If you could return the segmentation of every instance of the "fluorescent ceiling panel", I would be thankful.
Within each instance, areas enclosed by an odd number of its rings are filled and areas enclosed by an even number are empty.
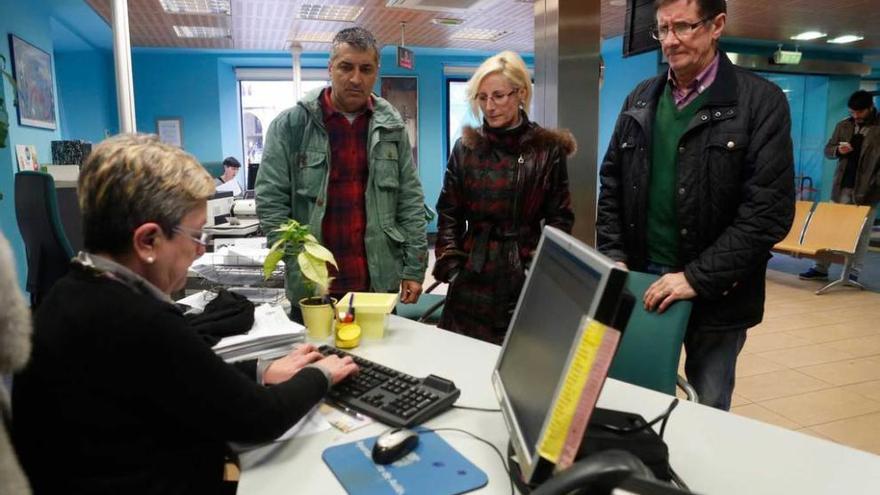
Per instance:
[[[451,35],[451,39],[457,40],[480,41],[495,41],[508,34],[509,32],[500,30],[480,29],[465,28],[456,31]]]
[[[159,0],[162,7],[167,13],[198,14],[221,14],[230,15],[230,0]]]
[[[329,5],[303,4],[297,17],[300,19],[312,20],[335,21],[340,21],[351,22],[355,21],[365,8],[358,6],[339,6]]]
[[[177,36],[181,38],[223,38],[231,36],[228,28],[216,27],[194,26],[174,26],[174,30]]]
[[[331,43],[336,33],[334,32],[311,32],[305,33],[298,34],[294,36],[293,41],[298,42],[327,43]]]
[[[864,38],[863,36],[853,35],[843,35],[832,39],[827,40],[828,43],[843,44],[850,43],[863,40]]]
[[[828,35],[822,32],[814,31],[807,31],[791,37],[792,40],[807,41],[822,38]]]

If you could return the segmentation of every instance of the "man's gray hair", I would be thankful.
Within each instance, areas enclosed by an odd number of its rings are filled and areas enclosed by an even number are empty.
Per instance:
[[[361,27],[353,27],[341,30],[334,37],[330,54],[330,60],[332,61],[336,58],[339,47],[345,43],[361,51],[366,51],[373,50],[378,66],[379,52],[379,47],[373,34],[369,31]]]

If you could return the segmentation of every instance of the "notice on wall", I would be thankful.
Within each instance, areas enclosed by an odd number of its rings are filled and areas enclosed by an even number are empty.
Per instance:
[[[175,118],[171,118],[167,119],[156,119],[156,133],[158,134],[160,141],[182,148],[182,126],[181,119]]]

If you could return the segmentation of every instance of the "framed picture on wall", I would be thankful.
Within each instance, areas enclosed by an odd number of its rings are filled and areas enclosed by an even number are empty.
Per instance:
[[[407,76],[382,76],[381,81],[381,96],[388,101],[398,111],[402,118],[412,147],[414,164],[418,169],[418,82],[417,77]]]
[[[57,128],[55,109],[55,90],[51,58],[48,53],[10,33],[9,38],[13,69],[18,91],[18,113],[19,125],[35,127],[53,130]]]
[[[172,118],[156,118],[156,133],[162,142],[182,148],[182,119],[177,117]]]

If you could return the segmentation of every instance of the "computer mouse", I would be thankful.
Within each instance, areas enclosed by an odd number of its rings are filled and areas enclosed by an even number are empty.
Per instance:
[[[410,452],[415,449],[419,442],[419,436],[417,432],[403,428],[394,428],[385,432],[378,436],[372,451],[372,458],[375,463],[384,465],[392,463],[400,459]]]

